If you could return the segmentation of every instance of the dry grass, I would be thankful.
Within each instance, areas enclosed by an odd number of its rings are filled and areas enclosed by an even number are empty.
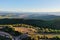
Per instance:
[[[24,33],[31,33],[31,34],[35,32],[36,32],[36,30],[32,28],[28,28],[22,27],[14,27],[16,31]]]
[[[38,34],[34,33],[38,31],[37,30],[31,27],[32,28],[27,27],[27,28],[23,26],[24,27],[13,27],[13,25],[0,25],[1,26],[10,26],[16,30],[14,31],[23,32],[21,33],[26,33],[30,34],[31,37],[36,37],[37,36],[41,37],[45,36],[49,38],[52,38],[56,36],[60,37],[60,34]],[[30,25],[25,25],[28,26]]]

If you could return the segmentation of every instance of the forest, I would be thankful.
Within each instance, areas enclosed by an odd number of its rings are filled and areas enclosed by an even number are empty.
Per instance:
[[[55,29],[59,30],[60,28],[60,19],[50,20],[44,20],[32,19],[0,19],[0,24],[24,24],[31,25],[35,27],[46,28],[50,28],[48,29],[52,28],[50,29]]]

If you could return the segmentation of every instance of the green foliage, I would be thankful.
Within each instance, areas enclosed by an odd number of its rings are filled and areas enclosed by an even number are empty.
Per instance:
[[[31,25],[36,27],[45,28],[58,29],[60,29],[60,20],[49,20],[51,21],[44,20],[40,20],[28,19],[0,19],[0,24],[26,24]]]
[[[7,26],[5,28],[4,26],[1,30],[10,34],[14,36],[18,36],[22,34],[22,33],[19,32],[14,30],[15,29]]]
[[[1,36],[0,35],[0,40],[12,40],[12,39]]]
[[[27,38],[23,38],[22,40],[32,40],[31,37],[25,37]]]
[[[57,37],[53,37],[52,40],[60,40],[60,38],[56,36]]]

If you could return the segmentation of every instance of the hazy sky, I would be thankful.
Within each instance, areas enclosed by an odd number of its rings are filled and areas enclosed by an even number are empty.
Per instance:
[[[0,0],[0,11],[11,11],[24,12],[60,12],[60,0]]]

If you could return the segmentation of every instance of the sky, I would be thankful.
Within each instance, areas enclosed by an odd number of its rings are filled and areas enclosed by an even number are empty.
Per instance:
[[[15,12],[60,12],[60,0],[0,0],[0,11],[4,11]]]

